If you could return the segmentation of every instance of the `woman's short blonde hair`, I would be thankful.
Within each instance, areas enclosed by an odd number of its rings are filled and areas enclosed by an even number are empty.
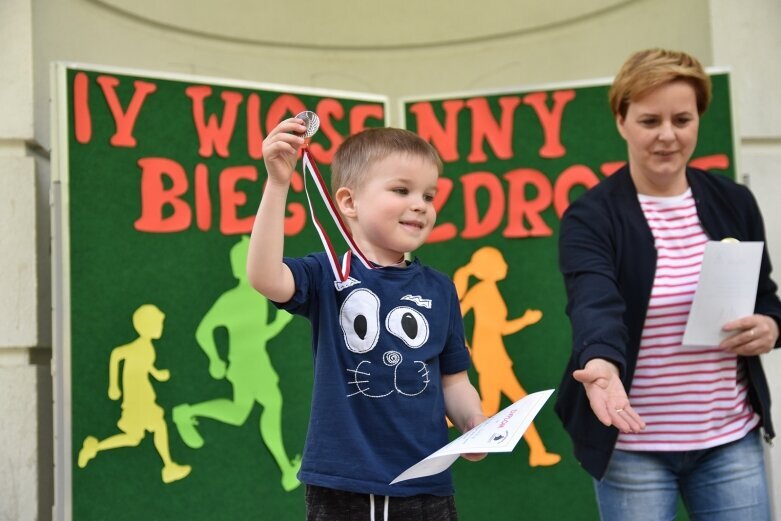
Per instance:
[[[340,187],[357,188],[360,184],[368,168],[374,163],[382,160],[392,154],[399,154],[419,157],[430,162],[437,168],[438,174],[442,175],[443,165],[439,155],[434,147],[415,133],[407,130],[395,128],[371,128],[349,137],[341,144],[334,157],[331,167],[331,189],[334,194]]]
[[[698,112],[701,116],[708,107],[711,100],[711,81],[698,60],[692,56],[684,52],[661,49],[650,49],[636,52],[624,63],[615,78],[608,95],[611,108],[615,116],[625,117],[630,103],[639,99],[658,87],[674,81],[684,81],[690,84],[695,92]]]

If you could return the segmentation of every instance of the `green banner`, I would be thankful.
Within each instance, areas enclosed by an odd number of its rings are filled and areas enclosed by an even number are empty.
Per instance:
[[[405,126],[433,143],[445,161],[445,179],[440,182],[437,225],[428,244],[416,252],[424,262],[454,277],[462,302],[467,337],[475,366],[470,376],[479,391],[487,415],[501,409],[528,393],[557,387],[569,356],[571,341],[563,282],[556,266],[559,219],[570,202],[626,161],[626,144],[619,135],[607,101],[607,82],[493,92],[425,97],[404,100]],[[493,455],[476,465],[458,461],[453,467],[460,518],[472,521],[499,516],[532,520],[598,520],[591,479],[573,457],[571,444],[552,408],[555,394],[511,455]],[[735,178],[735,167],[728,74],[713,74],[713,103],[700,122],[699,143],[691,164]]]
[[[280,121],[306,109],[318,112],[322,126],[309,148],[325,174],[338,145],[353,132],[386,124],[386,97],[224,81],[59,66],[55,96],[59,115],[55,163],[57,272],[56,322],[62,325],[57,344],[57,519],[92,520],[183,520],[304,519],[303,489],[296,478],[308,422],[312,377],[312,357],[308,322],[277,311],[245,281],[246,246],[265,178],[261,146],[264,135]],[[294,175],[285,226],[288,255],[303,255],[322,248],[309,221],[302,175]]]

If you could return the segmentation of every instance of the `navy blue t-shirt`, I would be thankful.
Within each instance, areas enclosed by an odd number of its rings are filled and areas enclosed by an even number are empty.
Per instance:
[[[407,496],[420,494],[453,495],[450,471],[389,486],[396,476],[448,442],[441,375],[465,371],[470,364],[457,295],[452,281],[442,273],[423,266],[416,260],[406,267],[369,269],[356,259],[351,266],[350,279],[338,289],[326,255],[319,253],[302,258],[284,260],[293,273],[296,289],[290,301],[275,305],[292,313],[307,317],[313,326],[314,385],[310,420],[299,479],[304,483],[353,492],[395,496]]]

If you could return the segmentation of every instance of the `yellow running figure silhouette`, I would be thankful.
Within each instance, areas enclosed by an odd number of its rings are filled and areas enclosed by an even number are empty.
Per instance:
[[[461,313],[463,317],[471,310],[475,314],[471,347],[471,354],[478,377],[478,385],[484,414],[489,417],[498,412],[502,393],[514,402],[528,395],[512,370],[512,361],[507,352],[503,338],[541,321],[542,311],[528,309],[521,317],[511,320],[507,319],[508,309],[496,283],[507,276],[507,264],[500,251],[492,247],[483,247],[474,252],[468,264],[456,270],[453,278],[461,304]],[[551,466],[560,462],[561,456],[547,451],[533,423],[523,436],[530,448],[529,466]],[[469,276],[474,276],[480,281],[468,289]]]
[[[114,348],[110,356],[108,397],[114,401],[122,397],[122,413],[117,425],[122,432],[100,441],[95,436],[86,436],[78,456],[78,467],[83,468],[101,451],[124,447],[133,447],[139,445],[147,431],[153,433],[154,444],[163,462],[162,479],[164,483],[170,483],[186,477],[192,471],[189,465],[179,465],[172,461],[169,449],[167,425],[164,418],[164,411],[156,402],[156,395],[149,378],[150,376],[160,382],[169,381],[170,375],[169,370],[156,368],[154,364],[156,355],[152,341],[161,338],[165,314],[155,306],[150,304],[146,304],[139,307],[133,314],[133,325],[139,337],[131,343]],[[119,386],[119,372],[122,361],[122,387]]]

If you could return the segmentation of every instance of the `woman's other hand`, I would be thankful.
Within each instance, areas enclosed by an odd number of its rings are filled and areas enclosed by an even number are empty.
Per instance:
[[[721,343],[720,347],[734,354],[744,356],[754,356],[770,352],[775,346],[779,336],[779,330],[778,325],[774,319],[765,315],[756,314],[727,323],[723,326],[722,331],[735,333]]]

